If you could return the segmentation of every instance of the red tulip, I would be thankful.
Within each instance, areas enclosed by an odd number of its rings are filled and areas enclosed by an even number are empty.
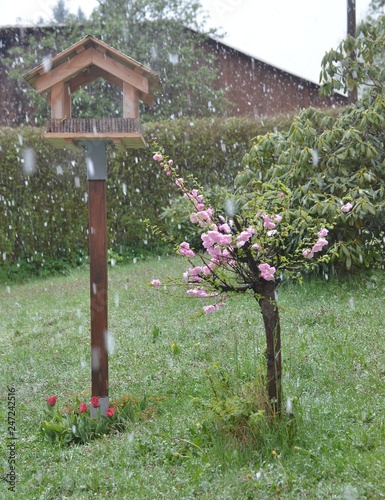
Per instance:
[[[88,407],[88,405],[84,403],[81,403],[79,406],[79,412],[81,413],[85,413],[87,411]]]
[[[57,397],[55,396],[51,396],[47,398],[47,402],[51,407],[55,406],[57,399]]]
[[[108,417],[112,417],[114,414],[116,410],[116,408],[114,408],[110,407],[106,412],[106,414]]]
[[[95,408],[99,408],[100,404],[99,402],[99,398],[97,397],[92,397],[91,399],[91,403],[94,409]]]

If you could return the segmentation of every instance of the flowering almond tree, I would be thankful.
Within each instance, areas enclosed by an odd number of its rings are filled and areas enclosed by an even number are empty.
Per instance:
[[[329,221],[303,213],[295,219],[290,208],[292,192],[277,180],[270,184],[254,181],[252,187],[245,181],[246,171],[234,196],[230,196],[224,209],[214,208],[192,179],[192,187],[183,178],[179,178],[173,164],[154,139],[155,154],[153,158],[191,203],[190,221],[200,229],[203,252],[196,252],[186,240],[178,245],[178,253],[186,258],[190,265],[183,276],[187,295],[212,300],[202,308],[207,315],[213,313],[225,306],[228,294],[251,292],[258,303],[262,314],[266,336],[267,390],[273,414],[280,414],[282,410],[281,361],[281,338],[279,312],[277,302],[277,286],[283,278],[290,277],[301,280],[301,271],[308,270],[328,261],[329,257],[325,250],[328,232],[333,226],[333,220]],[[347,212],[352,208],[347,204],[340,208],[340,213]],[[156,288],[161,285],[160,280],[154,279],[151,284]]]

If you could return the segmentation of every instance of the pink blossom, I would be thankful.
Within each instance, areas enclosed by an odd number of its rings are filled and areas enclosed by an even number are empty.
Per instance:
[[[324,246],[328,244],[328,242],[327,240],[323,238],[319,238],[315,245],[312,247],[311,251],[315,253],[321,251],[323,247]]]
[[[207,267],[212,271],[216,270],[217,264],[212,258],[211,260]],[[205,270],[204,272],[206,272]]]
[[[179,254],[186,257],[193,258],[195,255],[194,251],[190,249],[189,243],[185,242],[182,242],[179,246]]]
[[[211,222],[211,217],[213,213],[213,210],[211,209],[206,209],[208,210],[201,211],[196,214],[198,219],[198,221],[201,226],[205,226],[207,224]]]
[[[184,196],[185,198],[189,199],[193,202],[195,206],[198,204],[203,202],[203,196],[199,194],[198,190],[196,189],[194,189],[190,192],[192,193],[185,193]]]
[[[202,272],[203,271],[203,267],[199,266],[195,266],[197,267],[187,269],[190,276],[199,276]]]
[[[283,198],[285,195],[282,191],[279,195],[280,198]]]
[[[222,249],[217,245],[212,245],[214,246],[209,246],[207,249],[212,258],[219,258],[222,254]]]
[[[323,237],[327,236],[328,232],[329,232],[326,228],[322,228],[317,234],[319,238],[325,238]]]
[[[194,212],[190,214],[190,221],[193,223],[197,223],[199,222],[199,218],[197,213]]]
[[[206,314],[210,314],[219,310],[219,308],[224,307],[226,304],[226,298],[228,298],[225,295],[222,297],[222,301],[216,304],[212,305],[204,306],[203,309]]]
[[[314,255],[314,253],[309,249],[306,249],[302,250],[302,253],[305,258],[309,258],[309,259],[313,257]]]
[[[229,234],[224,235],[222,234],[218,241],[218,245],[219,244],[223,246],[227,246],[231,245],[232,241],[232,236],[233,235]]]
[[[245,230],[243,231],[237,236],[236,241],[236,245],[239,249],[240,248],[248,241],[249,241],[252,236],[255,232],[255,229],[251,226],[250,226]]]
[[[158,279],[154,279],[151,281],[151,285],[155,288],[159,288],[161,285],[161,281]]]
[[[269,216],[266,215],[262,217],[264,221],[263,226],[268,229],[274,229],[276,226],[276,224],[272,222]]]
[[[240,237],[237,237],[236,246],[239,248],[243,247],[245,245],[246,241],[242,239],[237,239]]]
[[[203,245],[211,256],[215,256],[221,253],[221,249],[219,245],[216,245],[214,241],[209,237],[211,236],[206,235],[206,238],[203,238],[203,234],[202,237]]]
[[[203,201],[203,197],[196,188],[191,191],[191,198],[196,200],[196,202],[201,203]]]
[[[349,202],[345,204],[341,207],[342,212],[346,213],[350,211],[351,210],[353,206],[352,203]]]
[[[255,250],[258,250],[260,247],[260,245],[256,243],[252,245],[251,248]]]
[[[231,233],[231,229],[228,223],[224,223],[222,224],[217,228],[221,231],[228,234],[229,233]]]
[[[231,257],[231,253],[226,248],[219,254],[218,254],[217,258],[219,261],[220,262],[224,262],[229,261],[229,260]]]
[[[282,220],[282,216],[277,214],[273,216],[274,221],[278,223],[280,223]]]
[[[210,296],[207,291],[202,288],[197,288],[199,289],[188,289],[186,293],[191,296],[204,297],[208,297]]]
[[[171,158],[169,161],[168,159],[168,163],[171,167],[173,165],[173,161]]]
[[[191,281],[196,282],[202,281],[202,279],[200,275],[203,274],[203,267],[199,266],[197,266],[193,268],[189,268],[183,275],[185,281],[187,282]]]
[[[265,263],[258,265],[258,269],[259,269],[261,273],[261,277],[267,281],[273,280],[274,279],[274,275],[276,271],[276,268],[269,265],[270,264]]]
[[[219,310],[219,306],[216,304],[214,305],[208,305],[203,307],[203,311],[207,314],[212,314],[210,313],[217,312]]]
[[[178,178],[175,182],[176,186],[178,187],[182,187],[184,182],[184,179],[182,178]]]
[[[204,248],[208,249],[211,245],[212,247],[214,243],[211,238],[209,234],[208,233],[204,233],[201,235],[201,239],[203,243]]]
[[[201,238],[202,239],[203,245],[207,250],[211,247],[213,247],[215,243],[216,244],[224,246],[229,246],[232,242],[232,235],[230,234],[223,234],[216,230],[211,230],[206,233],[202,233]]]
[[[210,263],[209,265],[203,267],[202,272],[205,276],[206,275],[212,274],[214,267],[215,269],[215,265],[214,263]]]
[[[190,214],[190,221],[193,223],[199,223],[202,227],[205,226],[211,222],[211,217],[213,213],[213,209],[209,208],[209,209],[197,212],[194,212]]]
[[[204,206],[205,207],[203,203],[199,203],[197,204],[196,204],[195,208],[199,211],[200,211],[204,210]]]
[[[162,155],[157,153],[158,154],[154,154],[153,159],[156,161],[161,161],[163,160],[163,156]]]
[[[273,229],[268,231],[267,232],[267,236],[272,237],[270,236],[274,236],[277,232],[277,230]]]

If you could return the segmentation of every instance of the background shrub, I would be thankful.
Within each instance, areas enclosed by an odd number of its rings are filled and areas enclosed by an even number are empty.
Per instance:
[[[10,279],[16,275],[41,274],[64,270],[69,266],[80,264],[87,254],[87,228],[88,224],[86,171],[83,152],[53,148],[43,138],[43,130],[31,127],[0,128],[0,204],[2,209],[0,222],[1,280]],[[233,118],[225,119],[184,119],[146,124],[144,134],[148,143],[155,135],[173,159],[182,176],[193,175],[206,187],[218,186],[232,189],[234,179],[241,166],[243,156],[250,148],[252,138],[269,130],[281,130],[289,127],[292,117],[286,116],[272,119]],[[111,148],[108,155],[108,187],[107,198],[109,247],[120,253],[134,253],[145,248],[151,251],[159,250],[160,242],[148,229],[145,219],[157,224],[163,230],[169,232],[170,218],[159,218],[164,209],[169,207],[172,199],[180,195],[153,162],[151,149],[133,150],[121,153]]]

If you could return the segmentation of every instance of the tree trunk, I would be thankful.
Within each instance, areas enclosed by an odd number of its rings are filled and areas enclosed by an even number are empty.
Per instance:
[[[276,303],[276,287],[274,281],[269,281],[261,280],[257,298],[260,306],[265,328],[266,340],[267,379],[267,385],[268,395],[273,411],[273,415],[280,415],[282,410],[282,390],[281,379],[282,373],[281,350],[280,325],[278,307]]]

